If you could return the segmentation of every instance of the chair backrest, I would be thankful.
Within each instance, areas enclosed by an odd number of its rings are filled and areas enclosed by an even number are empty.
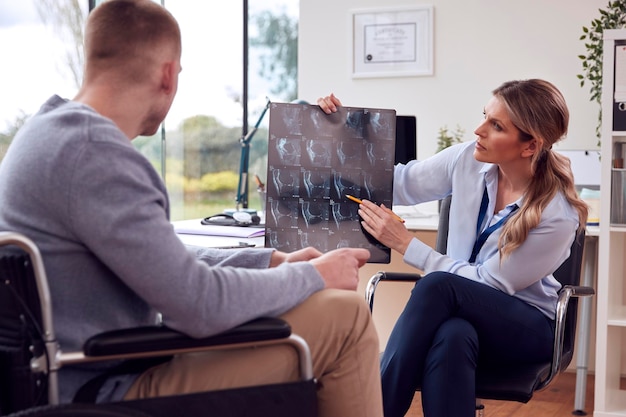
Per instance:
[[[443,199],[439,201],[439,217],[435,250],[442,254],[446,254],[447,250],[447,242],[449,226],[449,217],[450,207],[452,195],[449,195]]]
[[[31,368],[31,358],[43,355],[45,351],[41,328],[42,319],[38,293],[33,266],[30,257],[24,250],[6,242],[0,236],[0,298],[0,416],[35,406],[47,404],[47,376],[43,373],[32,373]]]

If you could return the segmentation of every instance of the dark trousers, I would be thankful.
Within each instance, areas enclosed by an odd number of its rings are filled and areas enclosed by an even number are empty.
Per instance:
[[[485,359],[495,363],[513,361],[534,362],[551,358],[552,350],[554,322],[534,307],[514,297],[485,285],[445,272],[432,272],[416,283],[409,300],[393,329],[381,359],[381,367],[384,411],[385,417],[403,417],[411,405],[415,390],[421,390],[424,417],[469,417],[475,415],[475,370],[478,363]]]

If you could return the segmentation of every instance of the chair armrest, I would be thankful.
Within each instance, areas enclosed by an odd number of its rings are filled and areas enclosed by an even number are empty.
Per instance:
[[[90,357],[132,354],[159,351],[166,351],[191,348],[227,345],[272,340],[286,338],[291,335],[291,329],[288,323],[281,319],[275,318],[259,318],[214,336],[203,338],[193,338],[164,326],[149,326],[104,332],[89,338],[85,343],[83,349],[85,355]]]
[[[373,311],[374,295],[379,282],[382,281],[390,281],[411,282],[415,282],[422,278],[421,274],[411,273],[389,272],[379,271],[370,278],[367,283],[365,293],[366,291],[365,297],[368,304],[371,312]]]
[[[563,359],[563,347],[565,331],[565,323],[569,302],[571,297],[587,297],[595,294],[595,290],[589,286],[565,285],[559,290],[556,309],[555,322],[555,335],[553,351],[553,358],[549,374],[535,390],[540,390],[549,385],[552,380],[561,370],[565,365],[561,363]]]
[[[585,297],[595,295],[595,290],[592,288],[587,286],[565,285],[561,291],[564,289],[569,289],[571,292],[570,296],[581,297]]]
[[[413,273],[391,272],[379,271],[375,276],[380,274],[379,280],[394,281],[415,282],[422,278],[421,274]]]

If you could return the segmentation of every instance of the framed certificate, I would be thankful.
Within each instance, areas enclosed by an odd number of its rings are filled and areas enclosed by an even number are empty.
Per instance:
[[[433,7],[429,5],[419,5],[414,7],[357,10],[351,11],[352,27],[352,78],[414,76],[424,76],[433,74]]]

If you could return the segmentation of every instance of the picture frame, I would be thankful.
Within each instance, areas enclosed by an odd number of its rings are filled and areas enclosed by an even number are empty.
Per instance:
[[[396,7],[352,10],[350,14],[352,31],[352,66],[351,70],[353,78],[425,76],[433,75],[433,5],[417,5],[408,7]]]

